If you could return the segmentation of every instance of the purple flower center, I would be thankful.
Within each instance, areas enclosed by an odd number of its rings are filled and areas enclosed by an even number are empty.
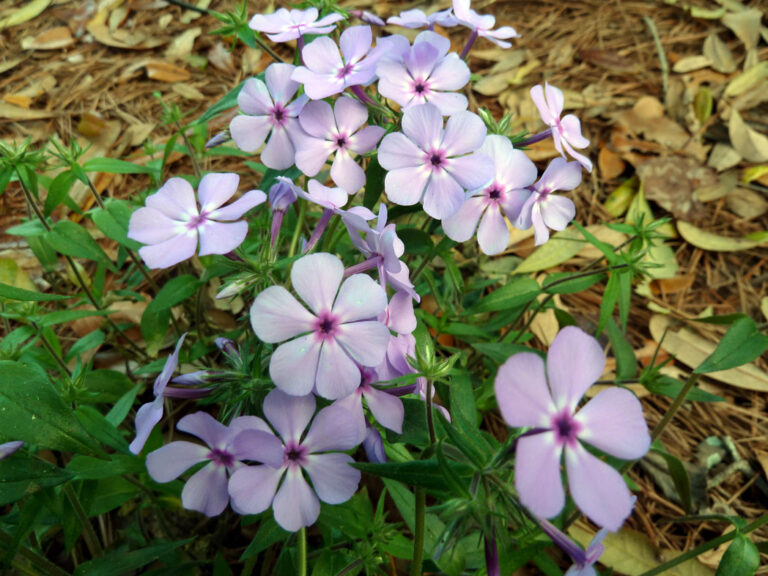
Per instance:
[[[336,334],[339,323],[338,319],[328,312],[324,312],[319,315],[315,323],[314,331],[321,340],[332,340]]]
[[[575,445],[578,434],[583,427],[575,420],[573,415],[569,409],[565,409],[552,418],[551,425],[555,433],[557,444],[564,444]]]
[[[233,465],[235,460],[233,455],[227,451],[216,448],[211,450],[211,452],[206,456],[217,466],[223,466],[229,468]]]
[[[502,194],[503,190],[498,186],[499,185],[495,183],[486,189],[487,196],[489,200],[497,202],[500,201]]]
[[[350,75],[354,67],[354,65],[350,63],[348,63],[338,70],[337,74],[337,78],[342,79],[343,79],[347,76]]]
[[[208,217],[208,213],[204,211],[199,214],[192,216],[187,223],[187,229],[190,230],[196,229],[202,226],[207,221]]]
[[[338,134],[335,138],[335,143],[338,149],[344,149],[348,144],[349,143],[347,137],[343,134]]]
[[[286,466],[303,466],[307,464],[307,456],[308,452],[307,448],[299,444],[290,441],[284,448],[284,459],[283,464]]]
[[[287,111],[281,104],[277,104],[270,110],[270,114],[273,124],[277,126],[282,126],[286,122],[288,117]]]
[[[445,153],[440,150],[433,150],[428,156],[429,162],[433,168],[437,169],[442,168],[445,162]]]

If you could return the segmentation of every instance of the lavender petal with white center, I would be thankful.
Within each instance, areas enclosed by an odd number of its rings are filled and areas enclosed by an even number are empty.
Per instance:
[[[282,8],[269,15],[257,14],[250,20],[249,27],[254,30],[268,34],[268,38],[274,42],[286,42],[300,38],[306,34],[326,34],[334,30],[336,22],[345,19],[341,14],[335,13],[326,16],[318,20],[318,12],[317,8],[312,7],[306,10],[288,9]]]

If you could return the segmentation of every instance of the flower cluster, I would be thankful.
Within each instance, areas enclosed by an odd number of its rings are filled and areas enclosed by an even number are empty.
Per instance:
[[[177,430],[196,436],[204,445],[183,440],[170,443],[147,455],[148,473],[158,482],[169,482],[200,463],[182,490],[182,505],[210,516],[220,514],[229,505],[241,515],[272,511],[279,526],[293,532],[316,522],[321,503],[340,504],[357,492],[361,472],[351,466],[351,451],[361,444],[371,462],[383,462],[386,458],[380,427],[402,434],[406,414],[401,395],[412,394],[431,403],[434,391],[412,366],[417,365],[414,302],[420,302],[417,278],[433,254],[413,273],[409,268],[403,218],[423,208],[424,227],[461,243],[476,237],[481,251],[489,256],[503,253],[510,245],[509,226],[533,230],[536,244],[547,242],[551,230],[563,231],[575,216],[575,202],[555,192],[573,190],[581,183],[582,167],[591,170],[590,159],[575,150],[586,148],[579,121],[572,114],[561,118],[564,106],[563,93],[547,83],[530,91],[546,129],[526,142],[550,136],[559,155],[542,172],[507,134],[493,133],[460,92],[471,81],[467,60],[472,46],[481,37],[505,49],[517,34],[511,26],[496,27],[495,17],[476,14],[467,0],[454,0],[453,8],[429,15],[414,9],[388,19],[389,25],[425,29],[412,42],[400,33],[375,37],[372,26],[384,26],[375,15],[353,10],[352,14],[367,24],[346,26],[335,40],[326,34],[344,25],[342,14],[282,8],[269,15],[255,15],[249,24],[274,42],[295,42],[297,65],[279,62],[268,66],[262,78],[247,79],[237,98],[240,113],[230,120],[229,134],[242,151],[257,154],[270,190],[252,190],[225,206],[235,193],[240,179],[235,174],[204,174],[196,195],[191,183],[173,177],[132,214],[128,236],[146,245],[139,250],[143,260],[152,268],[165,268],[195,255],[226,254],[245,268],[261,257],[248,280],[236,279],[219,295],[251,297],[250,326],[268,367],[268,384],[258,389],[259,414],[228,418],[228,426],[202,411],[182,417]],[[615,387],[602,391],[579,410],[577,405],[604,368],[603,350],[595,339],[574,327],[564,328],[554,340],[546,362],[534,353],[516,353],[499,368],[494,387],[505,422],[522,429],[515,448],[515,497],[539,519],[543,528],[587,571],[600,554],[599,538],[585,553],[545,520],[560,514],[566,502],[560,466],[565,469],[571,499],[595,524],[614,532],[630,514],[634,502],[620,474],[597,454],[596,450],[624,460],[640,458],[650,447],[640,402],[628,390]],[[172,380],[183,387],[169,387],[185,338],[182,336],[154,385],[154,398],[136,413],[136,437],[129,449],[140,454],[152,430],[162,420],[165,397],[194,398],[215,389],[216,373],[202,370]],[[269,249],[233,253],[248,236],[247,212],[268,200],[272,214]],[[435,27],[466,26],[471,31],[462,54]],[[279,270],[274,265],[284,220],[295,225],[290,249]],[[346,253],[359,251],[359,259],[346,265],[335,253],[346,228]],[[216,341],[229,359],[244,363],[230,341]],[[313,229],[307,227],[307,208],[321,208]],[[285,283],[272,281],[290,267]],[[267,374],[250,374],[261,386]]]

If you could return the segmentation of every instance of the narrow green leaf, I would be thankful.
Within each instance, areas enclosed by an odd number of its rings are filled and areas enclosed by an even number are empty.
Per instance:
[[[43,315],[30,318],[37,323],[41,327],[48,327],[84,318],[98,316],[107,316],[114,312],[110,310],[60,310]]]
[[[663,457],[667,465],[668,471],[675,485],[678,495],[686,513],[690,514],[693,510],[692,501],[692,494],[690,477],[682,462],[676,457],[666,452],[661,445],[650,448],[653,452]]]
[[[150,304],[155,310],[168,309],[181,303],[188,298],[195,294],[202,284],[199,279],[191,275],[183,275],[173,278],[165,284],[155,298]]]
[[[99,172],[117,174],[151,174],[155,171],[148,167],[117,159],[111,158],[91,158],[84,163],[83,168],[86,172]]]
[[[596,333],[597,337],[605,327],[611,317],[620,293],[620,288],[619,279],[617,273],[613,272],[609,276],[603,296],[600,308],[600,315]]]
[[[75,298],[76,296],[50,294],[46,294],[19,288],[0,282],[0,298],[4,298],[21,301],[32,302],[42,302],[68,300]]]
[[[137,250],[143,245],[133,240],[129,239],[127,235],[128,231],[127,225],[121,222],[116,218],[112,206],[116,203],[110,202],[105,211],[99,207],[95,208],[88,213],[94,223],[107,237],[132,250]]]
[[[376,157],[371,157],[368,162],[368,166],[366,172],[366,180],[363,204],[366,208],[372,209],[381,196],[384,189],[384,178],[386,173],[379,163]]]
[[[495,342],[491,343],[472,343],[470,344],[474,349],[490,358],[495,362],[499,364],[503,363],[513,355],[520,352],[532,352],[536,353],[537,351],[520,344],[516,344],[503,342]]]
[[[625,380],[634,378],[637,373],[637,360],[633,349],[625,335],[611,318],[606,325],[606,331],[610,341],[614,356],[616,360],[616,378],[620,380]]]
[[[77,178],[75,174],[72,170],[65,170],[55,177],[48,188],[48,192],[44,206],[44,215],[49,216],[57,206],[61,204],[67,197],[72,185]]]
[[[467,312],[467,314],[478,314],[486,312],[507,310],[524,305],[533,300],[541,293],[541,289],[538,284],[533,278],[521,276],[517,276],[511,278],[508,282],[490,294],[481,299],[480,302]]]
[[[16,456],[0,461],[0,506],[22,499],[31,483],[42,487],[56,486],[70,479],[71,473],[39,459],[15,455]]]
[[[662,375],[652,382],[642,382],[646,389],[651,393],[658,394],[672,398],[676,398],[679,394],[683,387],[684,383],[671,377]],[[694,386],[686,396],[686,401],[705,402],[719,402],[724,401],[724,398],[715,395]]]
[[[744,317],[733,323],[724,336],[713,353],[698,367],[693,372],[698,373],[706,373],[724,370],[740,366],[751,362],[768,351],[768,336],[761,333],[756,324],[750,317]]]
[[[45,238],[57,252],[66,255],[91,260],[103,264],[112,271],[117,271],[110,259],[85,228],[69,220],[62,220],[57,222],[53,229],[45,234]]]
[[[243,561],[257,555],[274,544],[286,540],[291,534],[278,525],[271,515],[262,521],[257,532],[252,540],[239,559]]]
[[[445,491],[447,487],[445,477],[437,460],[416,460],[407,462],[390,462],[379,464],[359,462],[350,465],[362,471],[373,475],[398,481],[411,486],[421,486],[428,489],[440,491]],[[450,463],[451,470],[458,477],[470,477],[472,470],[468,465],[457,463]]]
[[[567,272],[552,273],[547,277],[543,283],[542,290],[549,294],[568,294],[582,292],[604,279],[606,275],[598,273],[583,277],[571,278],[575,274]]]
[[[138,569],[169,554],[178,548],[191,542],[195,539],[190,537],[189,539],[159,544],[138,550],[130,551],[120,549],[109,552],[103,556],[81,564],[74,572],[74,576],[122,576]]]

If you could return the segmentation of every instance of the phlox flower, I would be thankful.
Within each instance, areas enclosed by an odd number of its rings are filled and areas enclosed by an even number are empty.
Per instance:
[[[466,110],[468,103],[466,96],[453,92],[466,85],[470,77],[470,71],[466,63],[460,59],[456,53],[447,53],[450,49],[450,40],[431,31],[425,31],[418,35],[413,44],[400,60],[380,60],[377,67],[377,73],[379,77],[378,90],[380,94],[396,102],[405,110],[412,106],[429,102],[435,105],[446,116]]]
[[[226,254],[239,246],[247,236],[248,222],[239,220],[247,211],[267,200],[264,192],[257,190],[250,191],[228,206],[223,206],[236,192],[239,182],[239,175],[231,173],[210,173],[201,179],[198,189],[200,208],[198,208],[194,190],[186,180],[176,177],[170,179],[154,194],[147,197],[145,206],[132,213],[127,237],[147,245],[139,249],[139,253],[149,268],[166,268],[193,256],[200,244],[199,255]]]
[[[561,196],[553,195],[552,192],[559,190],[569,191],[575,189],[581,182],[582,174],[580,165],[576,162],[567,162],[562,158],[555,158],[549,165],[539,180],[533,187],[533,192],[524,203],[515,224],[518,229],[525,230],[533,226],[535,233],[535,245],[540,245],[547,242],[549,238],[549,229],[563,231],[575,216],[575,205],[571,199]]]
[[[630,391],[616,387],[604,389],[577,411],[577,405],[588,388],[601,377],[605,362],[602,349],[596,339],[575,327],[566,327],[557,334],[548,353],[546,363],[535,353],[520,353],[513,356],[500,367],[495,382],[495,391],[501,413],[508,425],[515,427],[532,427],[532,432],[518,438],[516,451],[515,486],[521,502],[537,516],[550,519],[561,511],[565,503],[565,494],[561,478],[561,460],[565,461],[568,485],[574,502],[590,520],[610,531],[617,531],[631,512],[633,504],[631,495],[619,472],[584,448],[583,442],[619,459],[639,459],[649,450],[650,438],[640,402]]]
[[[298,188],[288,179],[284,177],[278,177],[277,182],[270,188],[268,196],[269,202],[273,215],[271,229],[271,246],[274,246],[277,240],[282,223],[284,215],[290,206],[295,202],[298,197]]]
[[[525,202],[532,194],[529,188],[536,180],[537,170],[534,164],[522,151],[514,149],[508,138],[498,135],[489,135],[480,150],[491,158],[494,164],[494,178],[492,182],[466,200],[457,213],[442,222],[443,229],[448,237],[458,242],[463,242],[471,238],[477,228],[478,243],[483,253],[493,255],[503,252],[509,244],[509,233],[505,217],[513,222],[518,216]]]
[[[336,401],[334,405],[342,406],[348,410],[358,423],[362,434],[366,435],[366,420],[363,409],[363,398],[367,405],[374,418],[383,426],[401,435],[404,416],[404,408],[400,398],[374,386],[380,379],[375,369],[369,368],[361,368],[361,382],[358,388],[351,394]]]
[[[314,396],[294,397],[275,389],[266,396],[263,405],[265,417],[282,438],[275,447],[269,446],[271,458],[280,458],[280,466],[265,465],[244,467],[236,471],[230,480],[229,488],[233,509],[241,514],[257,514],[272,506],[276,522],[287,531],[295,531],[314,524],[320,513],[320,501],[332,504],[340,504],[352,497],[357,489],[361,476],[360,472],[348,465],[354,460],[340,451],[352,449],[362,441],[357,423],[346,408],[334,405],[321,409],[312,420],[316,405]],[[235,440],[235,446],[246,448],[261,441],[259,432],[246,431]],[[312,486],[305,480],[304,472],[309,476]],[[305,436],[304,432],[311,419],[312,423]]]
[[[453,0],[453,12],[458,22],[472,30],[472,35],[465,48],[462,57],[465,56],[476,36],[484,37],[503,48],[508,48],[512,45],[505,40],[512,38],[519,37],[515,29],[509,26],[503,26],[493,31],[496,22],[494,15],[480,15],[470,8],[470,0]]]
[[[266,33],[269,39],[279,43],[301,38],[304,34],[326,34],[333,31],[335,27],[335,23],[344,19],[341,14],[335,13],[326,16],[318,20],[318,9],[313,7],[306,10],[280,8],[272,14],[257,14],[250,20],[249,27],[254,30]]]
[[[22,441],[11,441],[1,444],[0,445],[0,460],[4,459],[16,452],[25,443]]]
[[[388,170],[385,179],[385,191],[390,201],[400,205],[412,205],[421,202],[426,213],[437,219],[448,218],[457,212],[465,200],[465,190],[483,187],[493,176],[493,163],[487,155],[478,152],[486,137],[486,128],[480,117],[468,111],[460,112],[449,117],[444,130],[442,114],[436,106],[429,103],[409,108],[405,111],[402,121],[402,132],[390,133],[383,138],[378,151],[378,159],[382,167]]]
[[[375,14],[369,11],[353,9],[349,11],[350,15],[355,17],[368,24],[382,27],[386,26],[386,22]]]
[[[574,114],[568,114],[561,119],[564,103],[564,96],[561,90],[545,82],[545,87],[538,85],[531,88],[531,97],[538,110],[543,122],[550,126],[555,147],[561,155],[565,158],[565,150],[589,172],[592,172],[592,162],[584,155],[575,151],[574,148],[586,148],[589,144],[589,140],[582,135],[580,120]]]
[[[162,418],[164,393],[169,382],[178,365],[179,353],[187,333],[184,333],[178,341],[174,351],[168,358],[160,374],[156,377],[153,387],[154,400],[141,406],[136,414],[135,420],[136,436],[129,446],[130,451],[134,454],[139,454],[143,448],[153,428]]]
[[[397,25],[411,29],[426,27],[432,30],[436,24],[445,27],[452,27],[457,26],[458,22],[452,13],[452,8],[444,10],[427,15],[420,9],[414,9],[403,11],[399,15],[388,18],[387,23],[391,25]]]
[[[319,100],[340,93],[348,87],[367,84],[374,80],[378,53],[371,53],[372,33],[370,26],[353,26],[346,29],[339,38],[340,49],[331,38],[325,36],[317,38],[303,48],[302,53],[303,66],[298,67],[291,76],[294,80],[303,84],[307,95],[313,100]]]
[[[307,135],[300,142],[296,156],[296,165],[305,175],[314,176],[321,170],[330,155],[334,157],[330,173],[334,182],[348,193],[353,194],[360,190],[365,183],[365,173],[352,157],[352,153],[363,154],[374,150],[386,130],[377,126],[360,127],[368,120],[368,112],[366,106],[349,97],[340,97],[333,106],[322,100],[309,102],[299,116],[299,123]]]
[[[257,296],[250,311],[252,328],[261,341],[272,343],[289,341],[277,347],[270,360],[270,374],[276,386],[286,393],[299,396],[309,394],[314,390],[321,396],[331,399],[341,398],[353,392],[360,385],[361,377],[358,366],[375,367],[384,359],[389,338],[389,329],[377,319],[387,305],[386,292],[367,275],[355,274],[343,281],[344,267],[340,259],[326,252],[306,256],[296,261],[291,271],[291,282],[297,293],[312,311],[310,312],[282,286],[269,287]]]
[[[243,416],[234,419],[228,428],[206,413],[198,412],[183,417],[177,424],[177,429],[197,437],[204,441],[207,446],[185,441],[174,441],[148,454],[146,462],[148,473],[157,482],[164,483],[172,481],[194,465],[203,462],[208,463],[189,478],[184,487],[181,497],[184,508],[200,512],[210,517],[221,514],[229,502],[228,476],[242,466],[241,460],[255,460],[279,467],[281,459],[275,457],[275,451],[280,449],[280,443],[272,434],[267,424],[260,418],[253,416]],[[250,431],[252,443],[236,445],[234,441],[238,435],[246,430]]]
[[[277,170],[287,169],[294,164],[296,147],[303,137],[303,133],[297,121],[297,117],[308,100],[307,95],[302,95],[291,101],[300,85],[290,78],[295,67],[289,64],[273,63],[266,69],[264,82],[256,78],[247,79],[238,96],[238,106],[244,114],[234,117],[230,123],[230,133],[239,149],[249,152],[256,152],[270,136],[266,146],[260,156],[262,163],[268,167]]]

